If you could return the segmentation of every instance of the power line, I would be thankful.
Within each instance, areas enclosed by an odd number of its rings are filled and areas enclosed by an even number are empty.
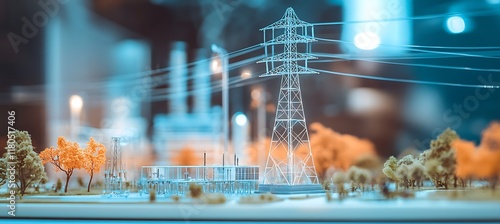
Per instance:
[[[406,46],[415,46],[413,45],[396,45],[384,44],[380,44],[381,47],[385,47],[402,48],[406,49],[410,51],[438,54],[450,55],[468,57],[486,58],[491,59],[500,59],[500,57],[482,55],[466,53],[458,52],[437,51],[432,50],[414,49]],[[316,37],[317,40],[328,42],[344,43],[348,43],[351,44],[355,42],[351,41],[347,41],[331,39],[321,38]],[[500,49],[500,47],[497,48]],[[436,46],[431,46],[434,47]]]
[[[375,19],[375,20],[350,21],[338,22],[323,22],[313,23],[311,24],[315,26],[336,25],[347,25],[354,24],[367,23],[378,22],[376,23],[385,22],[405,21],[412,20],[418,20],[437,19],[451,16],[456,15],[479,16],[497,15],[500,11],[500,10],[496,9],[494,10],[485,10],[470,12],[452,12],[439,14],[429,15],[418,16],[398,18],[394,18],[379,20]]]
[[[394,78],[383,77],[377,76],[372,76],[349,73],[331,71],[319,69],[313,69],[313,70],[324,73],[337,75],[367,79],[386,81],[405,83],[419,84],[430,85],[453,86],[456,87],[477,88],[498,89],[500,88],[500,86],[496,85],[486,85],[468,84],[452,83],[444,82],[426,81],[406,79]]]
[[[317,53],[312,55],[318,57],[322,57],[343,58],[339,60],[334,59],[332,60],[318,60],[310,61],[316,63],[335,62],[352,60],[356,60],[377,63],[407,66],[424,67],[433,68],[448,69],[468,71],[491,72],[500,72],[500,69],[483,68],[465,67],[451,66],[437,65],[417,63],[403,63],[387,61],[382,60],[378,60],[359,58],[347,58],[339,57],[338,55],[325,53]]]

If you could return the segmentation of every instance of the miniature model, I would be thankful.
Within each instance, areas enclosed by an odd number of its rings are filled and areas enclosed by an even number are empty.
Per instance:
[[[460,178],[462,186],[465,187],[467,179],[470,181],[474,178],[488,180],[491,188],[495,188],[497,183],[500,178],[500,122],[494,122],[485,130],[484,130],[480,145],[476,148],[474,143],[459,139],[455,139],[452,143],[452,145],[455,149],[456,157],[456,175]]]
[[[266,74],[260,77],[275,76],[282,76],[274,126],[269,153],[265,170],[263,184],[259,185],[259,192],[288,193],[322,192],[322,189],[317,176],[309,141],[309,136],[302,103],[299,75],[318,73],[307,68],[308,59],[315,59],[308,54],[310,50],[309,43],[315,41],[313,26],[299,19],[292,8],[288,8],[282,18],[278,21],[262,29],[264,33],[264,43],[266,54],[271,50],[271,56],[261,61],[266,63]],[[297,53],[297,44],[306,44],[307,53]],[[275,45],[284,45],[284,52],[275,55]],[[276,29],[284,29],[284,34],[274,37]],[[266,40],[266,34],[270,30],[272,34],[272,39]],[[285,158],[279,156],[281,150],[287,153]]]
[[[42,162],[36,152],[33,151],[31,137],[27,131],[14,130],[13,136],[15,140],[14,144],[8,144],[8,146],[14,146],[12,150],[8,147],[4,158],[0,163],[3,163],[8,169],[3,170],[2,174],[7,174],[7,170],[9,170],[9,175],[5,176],[4,182],[9,178],[9,186],[14,183],[19,190],[18,195],[23,196],[26,192],[27,188],[34,184],[43,184],[47,182],[47,177]],[[11,177],[10,177],[13,173],[15,178],[13,181]],[[14,170],[10,169],[13,165]],[[0,186],[2,181],[0,180]]]
[[[61,171],[65,172],[66,180],[64,190],[65,194],[68,190],[68,185],[71,177],[75,169],[79,169],[83,167],[83,163],[82,163],[84,159],[79,146],[78,143],[74,142],[67,141],[64,137],[59,137],[57,143],[57,148],[50,147],[40,152],[40,156],[44,164],[49,163],[53,164],[55,172]]]
[[[105,185],[104,194],[110,196],[128,196],[128,191],[125,190],[123,183],[126,179],[126,175],[125,166],[122,162],[122,155],[120,143],[120,137],[113,137],[112,139],[111,158],[106,165],[105,176]]]
[[[210,193],[239,194],[252,194],[256,189],[259,178],[259,166],[143,166],[141,172],[141,177],[140,184],[142,188],[140,192],[142,194],[153,191],[157,194],[174,195],[183,195],[189,192],[192,183],[201,186],[203,192]]]
[[[57,172],[61,171],[65,173],[66,177],[64,192],[68,192],[68,185],[71,177],[76,169],[83,169],[89,173],[90,179],[88,184],[87,191],[90,192],[90,186],[94,173],[99,171],[105,160],[105,146],[97,142],[91,137],[86,148],[82,149],[77,142],[72,142],[65,139],[64,137],[60,136],[57,142],[57,148],[51,147],[41,151],[39,155],[43,163],[43,164],[50,163],[54,166],[54,170]]]
[[[88,183],[87,192],[90,192],[90,188],[94,174],[99,172],[101,168],[104,164],[106,160],[106,149],[104,145],[95,141],[94,138],[91,138],[83,152],[85,162],[83,167],[88,174],[89,172],[90,178]]]
[[[407,188],[421,187],[424,175],[431,180],[436,188],[441,188],[448,189],[451,180],[453,180],[453,186],[456,187],[457,179],[455,175],[455,152],[451,146],[452,141],[458,138],[456,132],[448,128],[440,135],[435,140],[431,141],[430,148],[420,154],[418,158],[413,157],[413,155],[408,155],[398,160],[394,157],[390,157],[384,164],[383,172],[388,178],[396,183],[396,190],[399,184]]]

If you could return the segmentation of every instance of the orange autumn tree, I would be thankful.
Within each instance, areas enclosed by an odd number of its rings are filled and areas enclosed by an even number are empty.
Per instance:
[[[475,175],[473,170],[476,165],[478,159],[475,152],[476,148],[475,143],[471,142],[460,139],[456,139],[450,144],[455,150],[456,167],[455,174],[463,180],[470,179]]]
[[[87,142],[87,146],[83,151],[84,162],[83,167],[86,172],[89,173],[90,177],[88,184],[88,188],[87,191],[90,192],[90,188],[94,173],[98,173],[105,162],[106,160],[106,149],[104,145],[100,143],[95,141],[94,138],[91,137],[88,143]]]
[[[192,148],[186,147],[178,151],[177,156],[173,157],[171,162],[176,165],[183,166],[194,166],[202,164],[203,162],[200,156],[197,155],[195,151]]]
[[[479,178],[480,179],[489,179],[492,188],[494,188],[500,176],[500,123],[494,121],[483,133],[481,143],[477,148],[474,143],[459,139],[453,141],[451,146],[455,149],[456,159],[456,175],[463,179]]]
[[[65,138],[60,136],[57,142],[57,148],[52,147],[44,149],[39,155],[42,160],[42,164],[50,163],[54,165],[54,169],[56,172],[61,171],[66,174],[65,193],[67,192],[68,188],[68,184],[71,177],[75,169],[83,168],[84,157],[82,151],[79,146],[76,142],[67,141]]]
[[[313,154],[316,170],[320,178],[324,177],[328,169],[332,167],[346,171],[356,162],[366,156],[372,156],[376,157],[375,147],[369,140],[361,139],[351,135],[343,134],[338,133],[329,128],[325,127],[319,123],[313,123],[310,127],[311,133],[311,147]]]

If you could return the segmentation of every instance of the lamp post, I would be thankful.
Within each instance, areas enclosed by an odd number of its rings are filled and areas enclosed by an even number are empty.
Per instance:
[[[70,101],[71,119],[70,117],[71,134],[73,141],[77,141],[77,137],[79,129],[80,123],[80,118],[81,110],[83,105],[83,101],[81,97],[78,95],[73,95],[70,97]]]
[[[229,135],[228,124],[229,116],[228,93],[228,59],[226,50],[214,44],[211,47],[213,52],[219,55],[220,61],[221,61],[222,79],[222,97],[223,119],[223,124],[222,122],[223,130],[223,139],[224,153],[227,154],[229,145],[228,146]]]
[[[257,132],[258,146],[257,161],[260,168],[266,168],[264,163],[265,159],[263,158],[265,150],[266,123],[266,105],[267,97],[265,92],[262,86],[259,86],[251,91],[251,96],[253,100],[257,102],[256,106],[257,108]]]

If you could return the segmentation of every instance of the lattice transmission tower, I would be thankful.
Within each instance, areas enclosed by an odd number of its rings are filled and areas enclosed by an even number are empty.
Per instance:
[[[292,8],[288,8],[280,20],[262,29],[264,36],[264,46],[266,57],[258,63],[266,63],[266,73],[260,77],[275,76],[281,76],[281,82],[271,143],[264,174],[263,184],[259,185],[259,191],[269,191],[277,193],[285,193],[321,190],[313,160],[302,100],[299,75],[310,74],[318,73],[308,68],[308,60],[316,58],[310,55],[311,49],[311,42],[315,42],[313,25],[299,19]],[[269,40],[265,37],[272,36]]]
[[[129,192],[124,189],[124,183],[126,180],[126,175],[125,164],[122,163],[122,154],[120,141],[120,137],[112,137],[111,155],[111,159],[107,161],[105,172],[105,187],[104,192],[103,190],[104,195],[113,196],[123,196],[127,197]]]

